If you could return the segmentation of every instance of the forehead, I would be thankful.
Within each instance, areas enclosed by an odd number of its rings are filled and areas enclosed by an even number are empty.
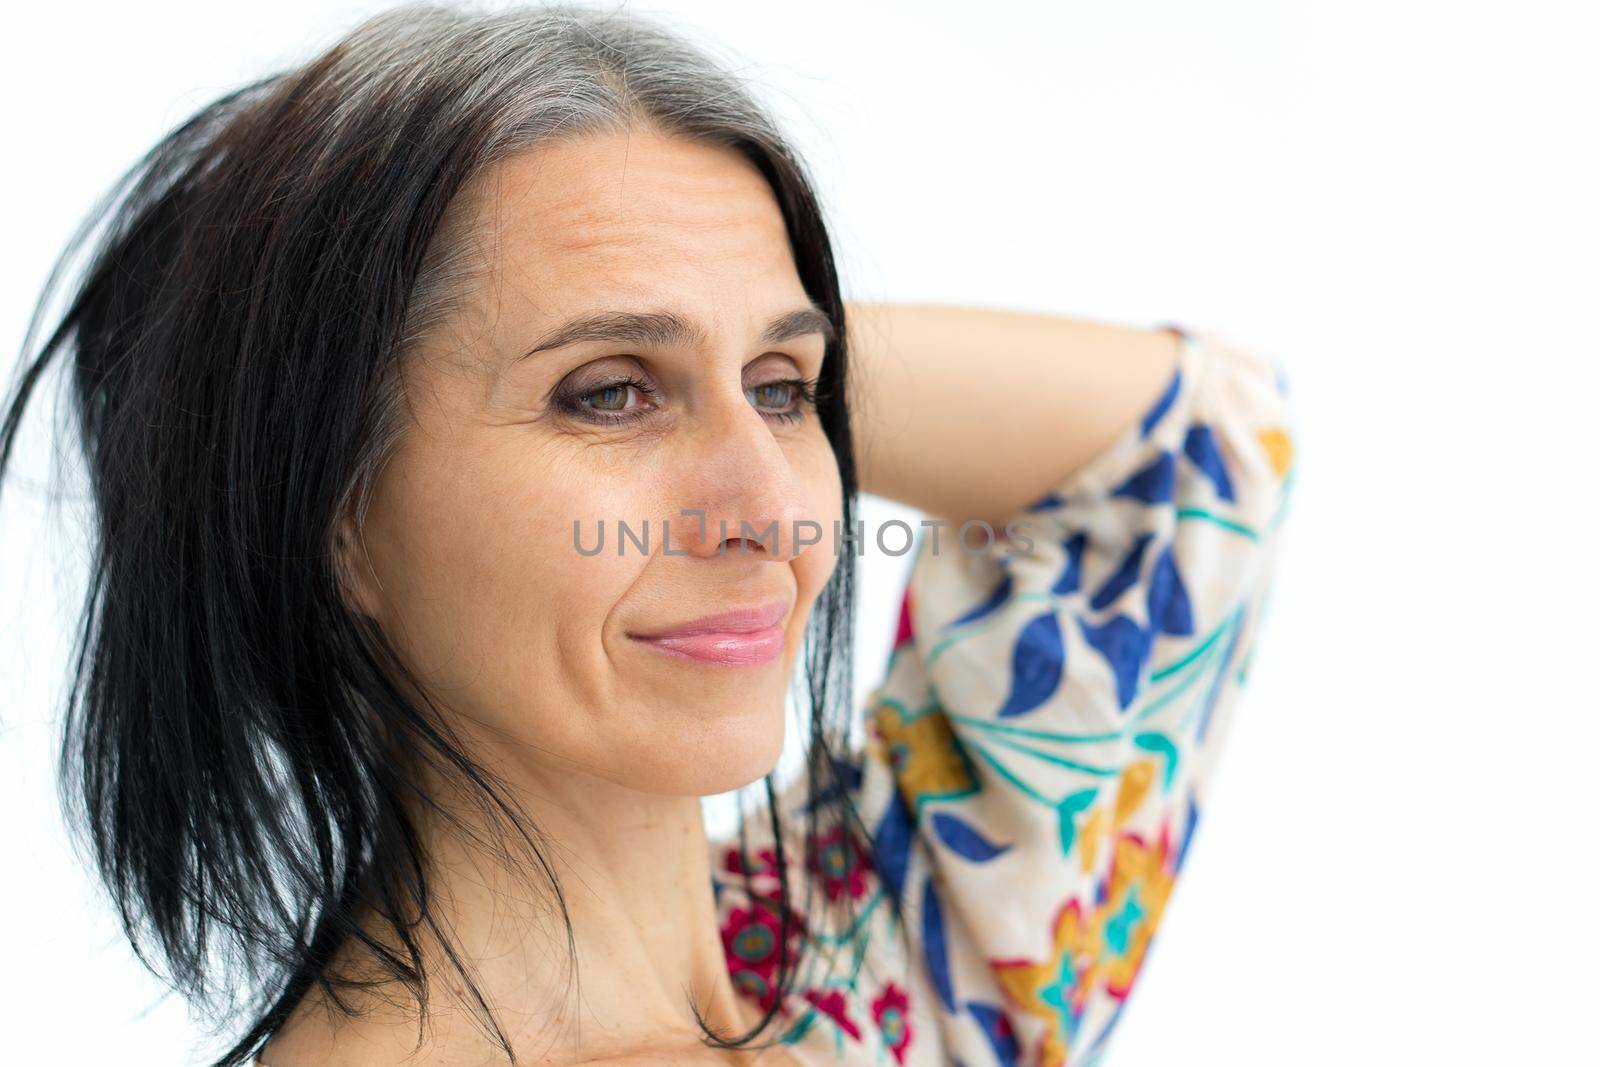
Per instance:
[[[484,224],[490,277],[497,283],[502,312],[522,311],[541,318],[604,305],[615,307],[638,301],[657,303],[665,296],[688,304],[744,293],[754,313],[774,301],[791,302],[804,292],[795,269],[782,214],[767,182],[753,166],[733,149],[688,141],[647,129],[581,135],[511,156],[489,171],[474,202]]]

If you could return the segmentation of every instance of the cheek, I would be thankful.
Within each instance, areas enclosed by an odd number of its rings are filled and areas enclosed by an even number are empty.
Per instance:
[[[399,633],[408,661],[444,705],[496,727],[555,741],[550,731],[581,731],[592,716],[553,713],[552,709],[601,705],[609,699],[606,651],[599,639],[612,606],[624,597],[646,561],[639,553],[582,555],[574,538],[574,519],[583,545],[592,547],[598,519],[613,520],[645,509],[625,485],[575,477],[547,462],[533,463],[522,453],[471,462],[412,464],[397,472],[374,543],[378,548],[390,633]]]
[[[576,765],[647,791],[678,794],[719,792],[744,785],[766,772],[782,744],[785,671],[759,680],[731,679],[722,699],[710,699],[701,680],[679,695],[669,675],[629,647],[607,645],[618,605],[630,605],[659,578],[649,568],[683,564],[633,550],[617,554],[616,523],[670,514],[670,480],[643,466],[618,469],[593,453],[552,442],[524,443],[493,452],[431,453],[392,465],[369,540],[381,569],[390,632],[440,704],[484,726],[483,741],[533,741],[565,766]],[[789,635],[788,670],[792,670],[814,602],[841,560],[832,542],[842,515],[838,464],[822,435],[789,453],[792,471],[803,486],[822,539],[791,561],[798,595]],[[606,525],[605,550],[586,556],[578,546],[593,551],[601,519]]]

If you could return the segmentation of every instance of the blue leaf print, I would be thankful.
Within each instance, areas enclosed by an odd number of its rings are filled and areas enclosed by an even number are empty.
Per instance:
[[[847,789],[853,793],[859,790],[863,780],[865,755],[858,751],[848,755],[835,757],[831,761],[837,777]]]
[[[1174,872],[1181,871],[1185,859],[1199,819],[1199,810],[1191,790],[1189,797],[1187,825],[1181,842],[1178,848],[1174,862]]]
[[[946,949],[943,920],[933,880],[929,878],[924,885],[922,916],[922,947],[930,978],[947,1012],[953,1013],[955,1009]]]
[[[994,612],[1010,598],[1013,581],[1012,576],[1008,571],[1003,578],[985,600],[976,607],[945,625],[945,629],[954,628],[974,621]]]
[[[1170,408],[1179,393],[1182,380],[1182,372],[1179,368],[1174,373],[1164,393],[1140,421],[1140,438],[1145,438]]]
[[[1206,424],[1196,424],[1187,431],[1183,447],[1184,453],[1195,466],[1209,478],[1220,500],[1235,502],[1235,494],[1221,454],[1211,429]]]
[[[1125,711],[1137,695],[1139,675],[1150,651],[1150,635],[1144,628],[1127,616],[1120,615],[1101,625],[1095,625],[1081,619],[1078,624],[1086,642],[1103,655],[1112,669],[1115,678],[1119,708]]]
[[[1013,650],[1010,694],[996,714],[1001,718],[1023,714],[1038,707],[1054,694],[1062,678],[1065,664],[1065,647],[1058,617],[1054,611],[1046,611],[1030,621],[1019,634]]]
[[[989,841],[978,831],[966,822],[953,814],[938,812],[933,815],[932,824],[941,841],[949,848],[966,859],[976,862],[986,862],[1008,851],[1012,845],[997,845]]]
[[[1194,633],[1194,620],[1191,602],[1169,544],[1163,548],[1152,571],[1147,590],[1147,603],[1149,623],[1154,632],[1186,637]]]
[[[910,848],[914,833],[913,821],[898,790],[891,792],[886,809],[875,836],[874,845],[876,862],[884,882],[898,899],[903,892]]]
[[[838,756],[831,758],[835,779],[797,810],[802,814],[808,813],[814,808],[821,810],[840,801],[847,795],[854,795],[859,789],[863,776],[863,772],[859,754],[854,757]]]
[[[1131,498],[1147,504],[1157,504],[1171,501],[1175,482],[1175,463],[1171,453],[1163,450],[1154,461],[1132,475],[1123,483],[1111,492],[1110,496]]]
[[[1146,531],[1138,537],[1129,549],[1116,570],[1091,597],[1090,606],[1093,610],[1101,610],[1113,604],[1122,593],[1136,584],[1140,573],[1144,553],[1155,535]]]
[[[1068,562],[1050,591],[1055,595],[1066,595],[1077,591],[1080,586],[1080,562],[1087,539],[1086,534],[1080,531],[1062,543]]]
[[[967,1001],[966,1010],[978,1024],[993,1047],[997,1063],[1001,1067],[1015,1067],[1020,1061],[1021,1049],[1007,1019],[998,1006],[975,1001]]]

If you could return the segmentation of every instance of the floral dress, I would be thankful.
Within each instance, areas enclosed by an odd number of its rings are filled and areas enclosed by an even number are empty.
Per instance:
[[[981,531],[968,529],[966,550],[952,543],[957,527],[922,529],[885,675],[866,707],[865,744],[839,767],[878,858],[875,868],[858,842],[835,829],[808,855],[803,846],[804,775],[778,795],[793,904],[800,913],[803,863],[833,901],[848,894],[857,918],[844,930],[803,919],[796,938],[810,940],[810,966],[784,997],[775,1032],[802,1064],[1085,1066],[1099,1061],[1150,947],[1206,804],[1206,788],[1249,667],[1270,591],[1294,469],[1287,381],[1276,359],[1210,331],[1168,326],[1183,342],[1177,368],[1148,409],[1109,446],[1018,516],[1017,534],[980,551]],[[778,952],[775,853],[765,806],[742,820],[736,837],[715,843],[713,884],[730,973],[742,993],[763,1008],[774,1002]]]

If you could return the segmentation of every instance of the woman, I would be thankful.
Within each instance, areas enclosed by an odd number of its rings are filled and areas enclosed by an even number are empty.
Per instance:
[[[659,25],[626,16],[557,7],[484,15],[410,6],[378,15],[314,61],[219,100],[164,139],[95,218],[108,221],[63,319],[25,369],[7,411],[0,463],[48,361],[66,349],[98,520],[92,583],[61,768],[129,935],[197,1004],[236,984],[255,1001],[225,1065],[548,1063],[1082,1063],[1103,1048],[1171,892],[1263,611],[1292,465],[1286,398],[1274,361],[1207,331],[1135,327],[1008,312],[842,302],[826,230],[803,166],[737,79]],[[868,535],[895,551],[909,531],[865,531],[854,516],[858,490],[926,510],[891,660],[866,712],[865,744],[848,747],[853,553]],[[790,680],[803,656],[810,733],[807,773],[781,794],[773,788]],[[764,779],[766,800],[730,841],[708,842],[699,799]]]

